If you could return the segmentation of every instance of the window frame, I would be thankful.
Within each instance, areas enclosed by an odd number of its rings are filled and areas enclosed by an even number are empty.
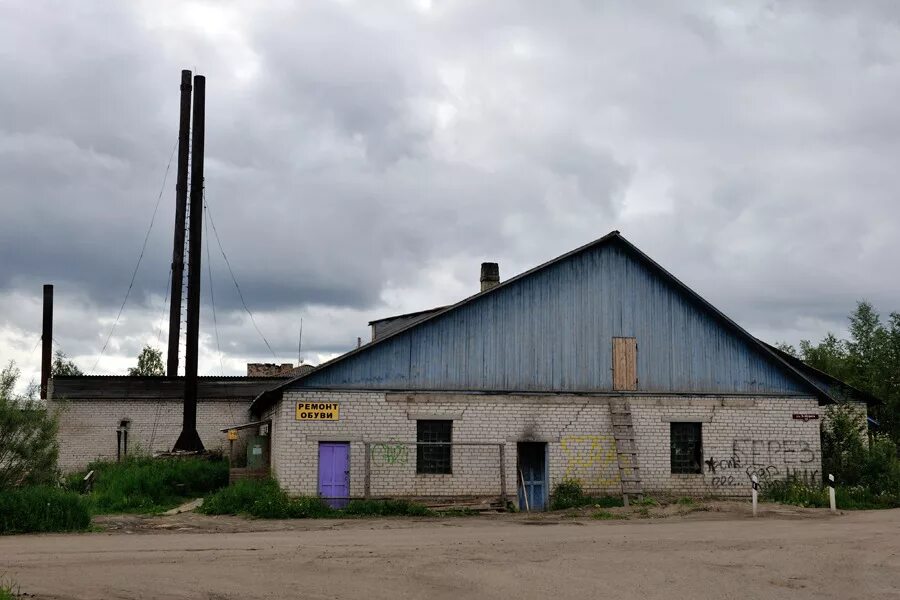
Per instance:
[[[418,419],[416,423],[417,430],[416,439],[416,475],[453,475],[453,454],[452,450],[453,428],[453,420],[443,419]],[[445,433],[447,439],[443,439]]]
[[[670,473],[674,475],[702,475],[703,471],[703,421],[671,421],[670,426]],[[689,438],[685,434],[688,427],[695,428],[696,435]],[[680,453],[686,451],[686,458],[676,457],[676,452]],[[688,447],[687,444],[693,444],[693,447]],[[676,429],[683,429],[678,433]],[[681,439],[676,440],[676,435]]]

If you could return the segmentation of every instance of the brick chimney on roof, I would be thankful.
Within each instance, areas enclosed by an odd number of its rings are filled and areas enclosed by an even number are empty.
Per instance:
[[[499,267],[498,263],[490,262],[485,262],[481,264],[481,273],[480,280],[482,292],[497,286],[500,282]]]

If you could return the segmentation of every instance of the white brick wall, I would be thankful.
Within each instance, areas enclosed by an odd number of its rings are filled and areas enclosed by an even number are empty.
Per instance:
[[[273,419],[272,459],[274,475],[291,494],[313,495],[317,493],[319,441],[350,441],[351,496],[363,496],[365,475],[365,441],[372,444],[370,489],[373,496],[434,495],[494,495],[500,492],[500,444],[504,446],[507,489],[510,496],[515,494],[517,478],[516,461],[517,441],[548,442],[550,487],[566,478],[579,479],[587,491],[597,494],[621,492],[607,396],[395,393],[309,390],[285,392],[284,399],[265,416]],[[747,495],[750,472],[780,479],[792,473],[821,479],[819,420],[793,420],[793,413],[823,414],[815,398],[642,396],[630,398],[645,491],[710,495]],[[416,418],[454,418],[453,441],[497,444],[490,446],[454,446],[452,475],[417,475],[415,471]],[[693,475],[670,474],[670,423],[674,420],[694,420],[703,422],[704,473]],[[296,421],[293,408],[298,401],[340,403],[340,421]],[[387,447],[374,444],[388,441]]]
[[[65,472],[83,469],[88,463],[97,459],[116,460],[116,431],[121,420],[130,419],[128,438],[129,453],[142,452],[170,451],[181,431],[183,404],[180,400],[73,400],[52,402],[53,407],[62,410],[58,437],[60,469]],[[198,404],[197,423],[198,434],[208,450],[220,450],[227,447],[227,439],[219,429],[248,421],[249,400],[200,400]]]

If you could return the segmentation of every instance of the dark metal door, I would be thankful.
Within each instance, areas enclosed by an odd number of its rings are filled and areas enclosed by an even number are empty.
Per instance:
[[[546,509],[548,493],[547,479],[546,443],[527,442],[518,444],[518,463],[519,467],[518,478],[518,485],[519,505],[521,510],[541,511]]]

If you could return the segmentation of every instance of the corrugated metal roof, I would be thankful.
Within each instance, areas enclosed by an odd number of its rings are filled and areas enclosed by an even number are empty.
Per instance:
[[[609,342],[612,336],[633,336],[638,338],[640,391],[657,392],[812,394],[827,401],[828,395],[805,376],[622,237],[617,230],[605,236],[404,327],[327,363],[306,375],[278,385],[270,393],[291,386],[380,389],[611,392],[611,350]]]

